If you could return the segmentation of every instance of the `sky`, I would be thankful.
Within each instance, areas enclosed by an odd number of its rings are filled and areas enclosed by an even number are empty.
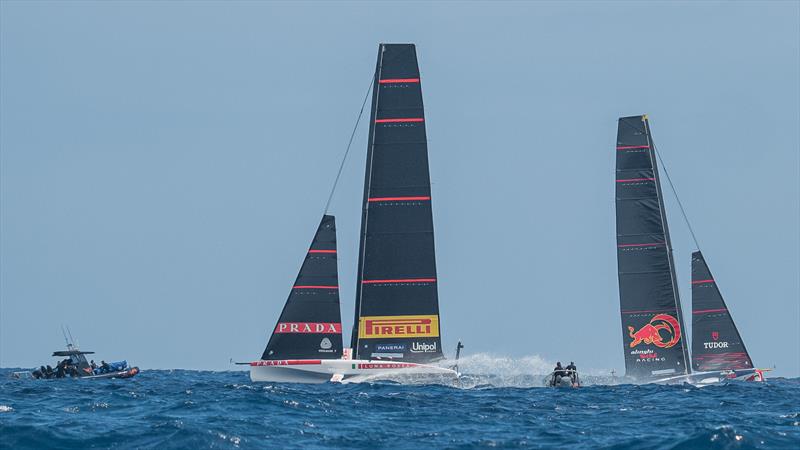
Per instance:
[[[624,371],[617,279],[614,200],[616,120],[621,116],[649,113],[653,136],[709,264],[757,367],[775,367],[775,376],[800,376],[800,2],[515,2],[505,3],[27,2],[0,2],[0,367],[28,367],[50,361],[50,352],[62,348],[61,324],[69,326],[83,348],[107,360],[125,359],[144,368],[230,369],[229,359],[247,361],[260,356],[313,236],[372,74],[380,42],[414,42],[417,46],[426,111],[444,350],[451,355],[458,339],[465,341],[464,354],[575,360],[579,367]],[[343,329],[351,329],[367,131],[362,121],[330,208],[337,220]],[[690,308],[690,254],[695,248],[671,193],[666,199],[684,311]]]

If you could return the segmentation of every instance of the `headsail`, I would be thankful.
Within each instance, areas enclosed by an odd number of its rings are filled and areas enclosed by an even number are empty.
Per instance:
[[[324,214],[293,287],[261,359],[266,360],[293,359],[336,359],[341,358],[343,348],[338,281],[336,235],[334,216]]]
[[[430,185],[425,125],[420,76],[414,44],[380,44],[373,91],[363,204],[355,315],[352,344],[357,359],[384,358],[403,361],[426,362],[442,358]]]
[[[618,271],[626,374],[634,378],[651,378],[688,373],[688,349],[685,343],[683,322],[667,221],[661,190],[655,152],[646,115],[619,118],[616,151],[616,207]]]
[[[692,367],[698,371],[707,371],[737,369],[753,369],[753,364],[721,294],[701,252],[697,251],[692,253]]]

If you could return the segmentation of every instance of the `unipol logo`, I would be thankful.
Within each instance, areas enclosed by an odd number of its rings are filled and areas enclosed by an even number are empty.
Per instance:
[[[341,334],[341,323],[317,323],[295,322],[281,322],[276,326],[275,333],[294,333],[317,334]]]
[[[436,342],[413,342],[411,348],[411,352],[416,353],[423,353],[436,352],[437,348]]]

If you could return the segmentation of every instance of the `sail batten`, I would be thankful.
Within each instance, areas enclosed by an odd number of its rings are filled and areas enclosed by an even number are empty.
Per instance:
[[[341,359],[343,347],[339,295],[336,242],[335,218],[330,215],[324,215],[319,225],[288,298],[261,358],[263,360],[279,360],[312,358],[317,359]]]
[[[688,353],[669,233],[652,140],[646,116],[619,118],[616,148],[616,175],[615,179],[617,254],[621,313],[626,372],[629,377],[643,379],[659,377],[670,374],[684,374],[690,371]]]
[[[727,306],[719,290],[716,282],[701,252],[697,251],[692,254],[692,363],[693,370],[702,371],[747,369],[753,368],[753,364]]]
[[[384,358],[401,361],[428,362],[442,358],[430,183],[424,109],[422,100],[421,81],[414,44],[380,44],[374,82],[367,155],[356,298],[355,318],[351,343],[356,358],[365,359]]]

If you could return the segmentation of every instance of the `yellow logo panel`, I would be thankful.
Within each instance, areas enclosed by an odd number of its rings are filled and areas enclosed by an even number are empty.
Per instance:
[[[366,316],[360,318],[359,327],[359,339],[392,338],[404,338],[439,337],[439,320],[438,315],[406,315],[404,316]]]

